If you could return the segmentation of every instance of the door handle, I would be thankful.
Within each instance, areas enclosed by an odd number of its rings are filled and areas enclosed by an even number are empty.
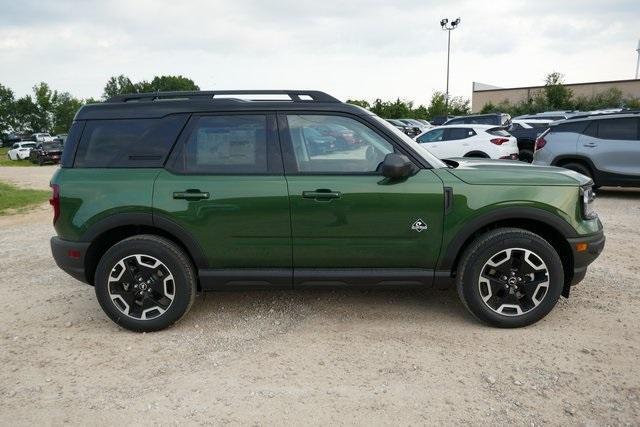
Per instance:
[[[192,200],[200,200],[207,199],[211,196],[209,192],[203,192],[199,190],[195,189],[190,189],[180,192],[173,192],[173,199]]]
[[[584,143],[583,146],[588,147],[597,147],[597,144],[595,143]]]
[[[302,197],[305,198],[320,200],[327,199],[336,199],[341,197],[341,193],[327,189],[318,189],[314,191],[302,191]]]

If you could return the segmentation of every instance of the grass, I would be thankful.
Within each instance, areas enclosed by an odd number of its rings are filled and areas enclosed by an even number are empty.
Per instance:
[[[20,188],[0,181],[0,215],[4,215],[19,212],[29,207],[41,204],[50,198],[50,192],[48,191],[27,189]]]
[[[14,167],[29,166],[37,166],[27,159],[23,160],[13,161],[8,158],[7,153],[11,147],[0,147],[0,166],[10,166]]]

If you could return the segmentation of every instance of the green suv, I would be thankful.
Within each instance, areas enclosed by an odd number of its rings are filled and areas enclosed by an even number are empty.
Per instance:
[[[602,225],[592,210],[592,180],[575,172],[553,167],[537,167],[515,162],[464,159],[441,161],[387,122],[361,108],[316,91],[217,91],[140,94],[121,96],[79,109],[64,148],[61,166],[52,179],[55,237],[50,241],[56,264],[76,279],[93,285],[100,305],[114,322],[134,331],[155,331],[171,325],[188,312],[197,291],[261,288],[295,289],[316,286],[367,285],[382,287],[455,285],[463,303],[476,318],[500,328],[529,325],[548,314],[562,294],[568,298],[570,287],[583,279],[588,266],[605,246]]]

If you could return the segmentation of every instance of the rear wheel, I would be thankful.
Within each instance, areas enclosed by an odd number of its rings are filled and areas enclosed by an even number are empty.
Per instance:
[[[564,286],[564,273],[560,258],[555,250],[548,242],[537,235],[525,230],[514,228],[504,228],[491,231],[479,237],[467,249],[463,255],[458,273],[457,290],[462,301],[471,313],[480,320],[493,326],[506,328],[521,327],[537,322],[549,313],[558,301]]]
[[[146,332],[161,330],[173,324],[186,314],[194,301],[196,290],[196,278],[194,268],[185,253],[179,247],[169,240],[154,235],[139,235],[121,241],[110,248],[102,257],[97,267],[95,278],[95,290],[98,301],[105,312],[116,324],[133,331]]]
[[[483,152],[475,151],[474,152],[470,152],[464,155],[464,157],[471,158],[490,158],[490,156]]]

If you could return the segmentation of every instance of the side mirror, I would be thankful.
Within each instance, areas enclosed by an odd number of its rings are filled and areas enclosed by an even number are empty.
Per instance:
[[[413,164],[406,155],[391,153],[386,155],[381,167],[381,171],[382,175],[388,178],[397,179],[405,178],[411,175],[414,168]]]

